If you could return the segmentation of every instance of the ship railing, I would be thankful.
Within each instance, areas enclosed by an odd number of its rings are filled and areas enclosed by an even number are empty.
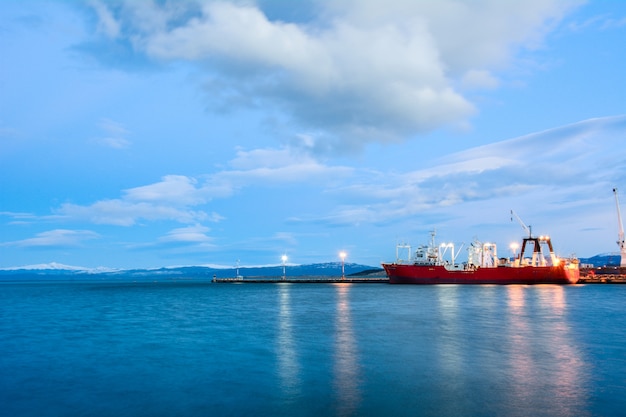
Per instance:
[[[445,264],[444,266],[446,270],[451,271],[461,271],[468,270],[467,265],[462,263],[457,263],[455,264]]]

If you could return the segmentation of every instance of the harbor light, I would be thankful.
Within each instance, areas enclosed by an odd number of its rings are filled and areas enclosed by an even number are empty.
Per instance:
[[[517,256],[517,251],[519,248],[519,244],[516,242],[510,244],[510,248],[513,254],[513,257],[516,258]]]
[[[341,251],[339,254],[340,257],[342,262],[342,272],[341,279],[345,279],[345,268],[344,263],[345,265],[345,259],[347,255],[345,251]]]
[[[286,269],[287,255],[283,254],[281,258],[282,262],[283,270],[283,275],[282,279],[285,280],[286,278]]]

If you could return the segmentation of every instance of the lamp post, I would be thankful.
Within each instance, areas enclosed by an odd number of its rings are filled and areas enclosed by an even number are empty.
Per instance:
[[[343,251],[339,253],[342,263],[342,273],[341,278],[342,280],[345,279],[345,268],[344,263],[345,265],[345,259],[347,255],[346,252]]]
[[[519,244],[515,242],[513,243],[511,243],[510,247],[513,254],[513,263],[515,263],[517,259],[517,251],[519,247]]]
[[[283,275],[282,279],[285,280],[286,278],[286,263],[287,259],[288,259],[286,255],[282,255],[281,259],[282,261],[283,271]]]

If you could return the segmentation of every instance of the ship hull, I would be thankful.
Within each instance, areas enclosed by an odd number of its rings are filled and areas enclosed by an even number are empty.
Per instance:
[[[564,266],[536,266],[479,268],[472,270],[449,270],[439,265],[422,265],[389,263],[382,265],[386,272],[391,284],[423,284],[427,285],[438,284],[575,284],[579,279],[579,268],[568,268]]]

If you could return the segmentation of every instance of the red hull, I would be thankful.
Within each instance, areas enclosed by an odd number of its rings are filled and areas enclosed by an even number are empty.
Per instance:
[[[575,284],[579,279],[579,268],[569,268],[563,265],[557,266],[538,266],[478,268],[474,270],[447,270],[444,266],[436,265],[392,264],[382,264],[389,278],[389,282],[393,284]]]

